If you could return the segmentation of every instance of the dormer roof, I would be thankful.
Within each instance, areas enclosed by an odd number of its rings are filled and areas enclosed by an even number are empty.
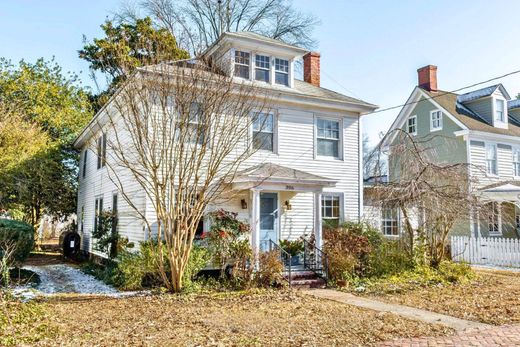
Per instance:
[[[474,91],[459,95],[456,99],[461,103],[465,103],[473,101],[482,98],[490,96],[498,89],[499,89],[503,96],[508,100],[512,99],[511,98],[506,90],[502,84],[495,85],[484,88]]]
[[[508,101],[508,109],[513,110],[511,109],[516,109],[520,108],[520,99],[516,99]]]

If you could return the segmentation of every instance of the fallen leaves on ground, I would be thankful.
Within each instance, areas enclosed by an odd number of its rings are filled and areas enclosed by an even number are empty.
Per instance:
[[[70,295],[47,299],[45,306],[49,313],[49,323],[59,331],[58,337],[41,340],[37,345],[44,346],[55,345],[57,340],[63,346],[264,346],[329,346],[368,345],[398,337],[435,336],[450,334],[451,330],[441,326],[412,321],[389,313],[380,313],[330,301],[314,298],[299,292],[275,290],[243,293],[184,295],[166,295],[117,299],[104,297],[90,297]]]

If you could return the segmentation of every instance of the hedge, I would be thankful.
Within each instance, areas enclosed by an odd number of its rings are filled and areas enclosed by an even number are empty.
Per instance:
[[[34,228],[29,224],[19,221],[7,219],[0,219],[0,257],[1,255],[3,246],[14,241],[16,246],[16,249],[13,258],[14,262],[21,263],[28,257],[34,246]]]

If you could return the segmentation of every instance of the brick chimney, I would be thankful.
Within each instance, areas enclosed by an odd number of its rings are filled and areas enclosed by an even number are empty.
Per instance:
[[[316,52],[310,52],[303,56],[304,68],[304,81],[318,87],[320,86],[320,53]]]
[[[427,65],[427,66],[417,69],[418,75],[418,86],[429,91],[438,91],[437,84],[437,66],[431,65]]]

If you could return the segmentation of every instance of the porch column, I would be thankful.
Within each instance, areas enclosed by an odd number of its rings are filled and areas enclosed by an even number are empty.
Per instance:
[[[251,221],[250,225],[251,229],[251,246],[256,259],[258,259],[258,255],[260,248],[260,191],[257,189],[251,189]]]
[[[314,194],[314,227],[315,245],[317,248],[322,249],[323,244],[322,235],[322,216],[321,209],[322,211],[321,201],[322,191],[315,191]]]

